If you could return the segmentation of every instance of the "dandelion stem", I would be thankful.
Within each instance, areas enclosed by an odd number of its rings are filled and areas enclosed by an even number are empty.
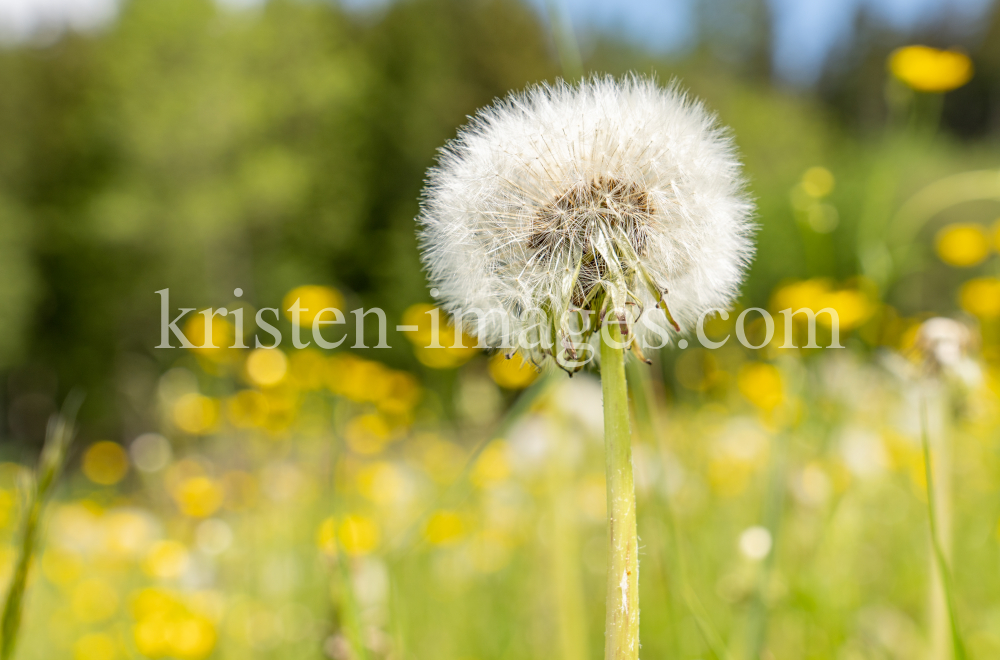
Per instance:
[[[947,561],[939,538],[937,514],[936,510],[930,446],[927,418],[927,407],[926,400],[921,400],[920,407],[921,437],[926,483],[928,515],[932,549],[944,593],[951,631],[954,660],[964,660],[968,657],[959,627],[955,607],[952,580]]]
[[[638,658],[639,646],[638,570],[635,495],[633,476],[627,390],[624,367],[624,350],[613,346],[607,340],[601,340],[601,374],[604,408],[608,526],[608,562],[605,660],[634,660]],[[613,315],[609,315],[608,324],[609,338],[620,345],[622,340],[619,324]]]

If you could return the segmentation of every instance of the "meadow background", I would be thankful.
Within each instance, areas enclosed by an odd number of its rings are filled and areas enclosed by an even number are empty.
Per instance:
[[[0,50],[0,595],[15,574],[31,479],[50,419],[74,387],[86,394],[65,472],[45,513],[38,551],[30,571],[17,659],[223,658],[497,660],[598,658],[603,647],[605,513],[600,388],[593,376],[541,375],[473,349],[424,349],[430,300],[419,263],[413,223],[425,170],[467,115],[509,91],[573,71],[677,77],[732,127],[758,207],[758,250],[740,307],[837,309],[845,349],[780,349],[784,332],[766,348],[674,349],[629,367],[639,510],[643,658],[946,659],[953,654],[929,541],[922,429],[932,441],[941,541],[953,567],[955,611],[969,658],[1000,658],[1000,7],[980,2],[975,11],[947,9],[902,27],[880,18],[876,3],[858,3],[848,31],[812,69],[796,66],[813,56],[780,40],[787,3],[717,0],[686,4],[683,37],[671,23],[642,35],[573,22],[574,13],[507,0],[407,0],[377,4],[277,0],[240,7],[203,0],[127,0],[111,21],[82,30],[40,26],[29,34],[6,32]],[[287,318],[282,349],[159,349],[159,290],[169,287],[172,307],[257,309],[300,298],[320,306],[384,308],[392,349],[340,349],[292,348]],[[960,359],[943,358],[920,332],[921,323],[938,315],[959,320]],[[937,59],[892,60],[894,49],[911,44],[958,48],[970,58],[972,77]],[[734,314],[709,328],[713,338],[731,333]],[[392,328],[412,319],[422,330],[405,336]],[[233,327],[220,317],[214,336],[232,338]],[[192,322],[187,335],[197,342],[205,328]]]

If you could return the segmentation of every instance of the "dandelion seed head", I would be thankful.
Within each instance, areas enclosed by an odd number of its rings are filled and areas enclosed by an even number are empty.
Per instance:
[[[538,322],[537,311],[558,336],[568,338],[580,329],[567,319],[577,310],[616,315],[626,332],[649,336],[655,346],[671,339],[667,330],[672,322],[690,330],[705,311],[731,305],[753,253],[751,216],[753,211],[730,136],[700,104],[688,98],[675,84],[663,87],[651,80],[634,76],[626,78],[595,77],[577,84],[537,85],[482,109],[441,152],[437,166],[430,170],[418,220],[425,267],[445,309],[460,319],[470,334],[483,334],[492,346]],[[560,353],[569,342],[556,340],[554,349],[536,349],[529,358],[537,362]],[[480,310],[474,319],[466,317],[470,310]]]
[[[967,385],[977,385],[981,380],[981,371],[977,362],[970,356],[979,343],[979,337],[964,323],[945,317],[934,317],[921,324],[917,330],[913,345],[914,357],[921,363],[922,371],[927,375],[953,378]]]

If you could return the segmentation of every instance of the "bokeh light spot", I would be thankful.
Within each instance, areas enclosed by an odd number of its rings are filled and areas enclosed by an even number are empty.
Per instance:
[[[915,91],[938,93],[946,92],[965,85],[973,76],[973,65],[971,59],[963,53],[950,50],[942,50],[920,45],[913,45],[900,48],[892,52],[889,58],[889,67],[894,76]]]
[[[957,267],[969,267],[977,265],[983,262],[990,253],[990,240],[985,228],[976,224],[956,223],[943,228],[937,234],[935,240],[935,249],[940,259],[946,264]]]
[[[738,374],[737,381],[739,391],[754,405],[763,411],[768,412],[774,409],[783,401],[784,395],[781,375],[777,368],[770,364],[757,362],[752,362],[742,366]]]
[[[288,368],[288,360],[284,353],[278,348],[257,348],[252,351],[246,361],[246,373],[251,382],[262,387],[276,386],[285,376]]]
[[[380,532],[377,522],[366,516],[354,514],[346,516],[339,527],[338,538],[343,549],[348,555],[357,556],[368,554],[376,549],[380,541]]]
[[[148,433],[140,436],[134,440],[129,449],[129,453],[135,466],[143,472],[156,472],[166,467],[172,458],[172,451],[170,443],[164,436],[156,433]]]
[[[959,299],[962,309],[971,314],[982,319],[991,319],[1000,318],[1000,278],[977,278],[965,282],[962,286],[959,293]]]
[[[106,633],[89,633],[79,638],[73,645],[73,654],[74,660],[114,660],[118,656],[117,649],[117,645],[113,637]]]
[[[289,320],[293,320],[289,309],[298,299],[301,310],[298,318],[302,327],[311,326],[315,317],[324,309],[334,308],[343,310],[344,300],[340,292],[331,287],[315,285],[304,285],[291,290],[284,297],[282,303],[283,312]],[[328,314],[321,320],[330,320],[332,316]]]
[[[114,485],[123,479],[128,470],[128,457],[124,449],[119,444],[109,441],[101,441],[93,444],[88,448],[83,458],[82,469],[85,476],[91,481],[100,485]]]
[[[460,541],[465,532],[465,524],[461,516],[453,511],[437,511],[430,516],[424,528],[424,538],[433,545],[441,546],[452,545]]]
[[[502,351],[491,356],[488,367],[490,375],[497,384],[503,388],[516,390],[525,388],[535,381],[539,375],[539,370],[529,363],[523,362],[519,356],[515,355],[508,359]]]

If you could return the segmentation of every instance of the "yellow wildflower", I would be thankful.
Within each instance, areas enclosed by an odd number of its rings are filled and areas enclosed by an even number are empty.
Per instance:
[[[1000,279],[987,277],[973,279],[966,282],[961,287],[959,297],[961,307],[967,312],[979,318],[1000,318]]]
[[[200,518],[208,517],[220,508],[224,496],[224,492],[221,486],[213,480],[206,476],[195,476],[183,480],[171,493],[181,512],[188,516]]]
[[[354,418],[348,424],[345,430],[345,441],[349,448],[357,454],[370,455],[379,453],[389,441],[391,430],[384,418],[375,414],[365,414]]]
[[[392,504],[400,497],[406,484],[404,478],[399,469],[392,464],[384,461],[380,461],[365,467],[360,471],[357,477],[358,489],[361,494],[374,503],[384,505]]]
[[[296,385],[303,390],[313,390],[321,388],[324,383],[327,364],[327,357],[321,352],[311,348],[294,351],[290,358],[289,372]]]
[[[820,310],[831,308],[837,312],[840,331],[851,330],[861,325],[875,313],[877,307],[862,289],[848,287],[836,289],[833,281],[825,278],[815,278],[787,284],[779,288],[772,298],[771,308],[778,311],[790,309],[793,313],[801,309],[808,309],[817,314],[817,322],[830,329],[833,320],[829,314],[819,314]],[[792,319],[807,321],[805,314],[797,314]]]
[[[340,292],[331,287],[314,285],[304,285],[291,290],[287,293],[282,302],[283,312],[288,319],[292,321],[292,315],[289,309],[298,299],[300,308],[299,320],[302,327],[310,327],[314,319],[322,310],[331,308],[344,309],[344,299]],[[333,316],[327,313],[322,320],[330,320]]]
[[[112,636],[106,633],[89,633],[79,638],[73,645],[73,654],[74,660],[114,660],[118,655],[118,646]]]
[[[73,590],[70,603],[73,614],[78,621],[92,623],[106,620],[112,617],[118,609],[119,600],[118,595],[114,588],[105,581],[99,578],[90,578],[79,583]]]
[[[214,315],[208,321],[205,314],[197,313],[188,318],[184,325],[183,333],[194,346],[191,350],[202,357],[206,357],[216,362],[226,362],[238,353],[229,350],[235,343],[235,326],[226,319],[220,315]]]
[[[740,391],[750,402],[763,411],[769,412],[779,405],[784,399],[782,380],[781,375],[777,368],[770,364],[757,362],[751,362],[742,366],[738,374],[737,384]]]
[[[424,303],[411,306],[403,314],[403,324],[417,329],[405,333],[414,347],[415,354],[419,361],[426,366],[437,369],[448,369],[455,368],[466,362],[479,350],[476,346],[477,340],[456,329],[449,321],[443,311],[437,310],[436,315],[439,320],[436,345],[432,344],[435,339],[433,330],[435,306]],[[461,341],[456,345],[457,338]]]
[[[195,393],[190,393],[182,396],[174,403],[172,411],[174,424],[181,430],[192,435],[199,435],[211,432],[217,424],[219,419],[219,403],[214,399]]]
[[[93,444],[89,447],[83,457],[82,468],[84,475],[92,482],[102,485],[112,485],[118,483],[125,475],[128,469],[128,458],[126,452],[119,444],[109,441],[101,441]]]
[[[424,536],[429,543],[440,546],[453,545],[461,539],[465,531],[465,525],[460,515],[453,511],[437,511],[430,516],[424,528]]]
[[[973,76],[973,65],[971,59],[963,53],[952,50],[942,50],[920,45],[912,45],[894,50],[889,59],[889,68],[895,77],[914,90],[924,92],[943,93],[965,85]]]
[[[173,656],[180,660],[200,660],[210,655],[216,644],[216,634],[213,624],[203,616],[187,616],[173,623],[169,638]]]
[[[278,348],[257,348],[252,351],[246,361],[245,368],[248,379],[253,383],[262,387],[269,387],[277,384],[285,377],[288,367],[288,360],[284,353]]]
[[[962,223],[955,223],[941,229],[936,235],[935,244],[936,251],[940,259],[947,264],[956,267],[969,267],[977,265],[986,259],[990,250],[990,240],[985,228],[978,224]]]
[[[501,351],[492,356],[488,366],[489,372],[494,381],[500,386],[507,389],[522,389],[528,386],[536,380],[539,374],[539,370],[529,363],[525,362],[516,354],[509,359],[506,357],[505,353]]]
[[[339,527],[338,538],[343,549],[348,555],[357,556],[368,554],[376,549],[380,541],[380,533],[378,525],[369,517],[355,514],[346,516]]]
[[[143,568],[151,576],[162,579],[171,579],[179,577],[188,567],[190,560],[190,556],[185,545],[173,540],[164,540],[153,544],[144,561]]]
[[[321,552],[330,557],[335,557],[337,554],[337,534],[336,519],[332,516],[322,521],[317,531],[316,543]]]

